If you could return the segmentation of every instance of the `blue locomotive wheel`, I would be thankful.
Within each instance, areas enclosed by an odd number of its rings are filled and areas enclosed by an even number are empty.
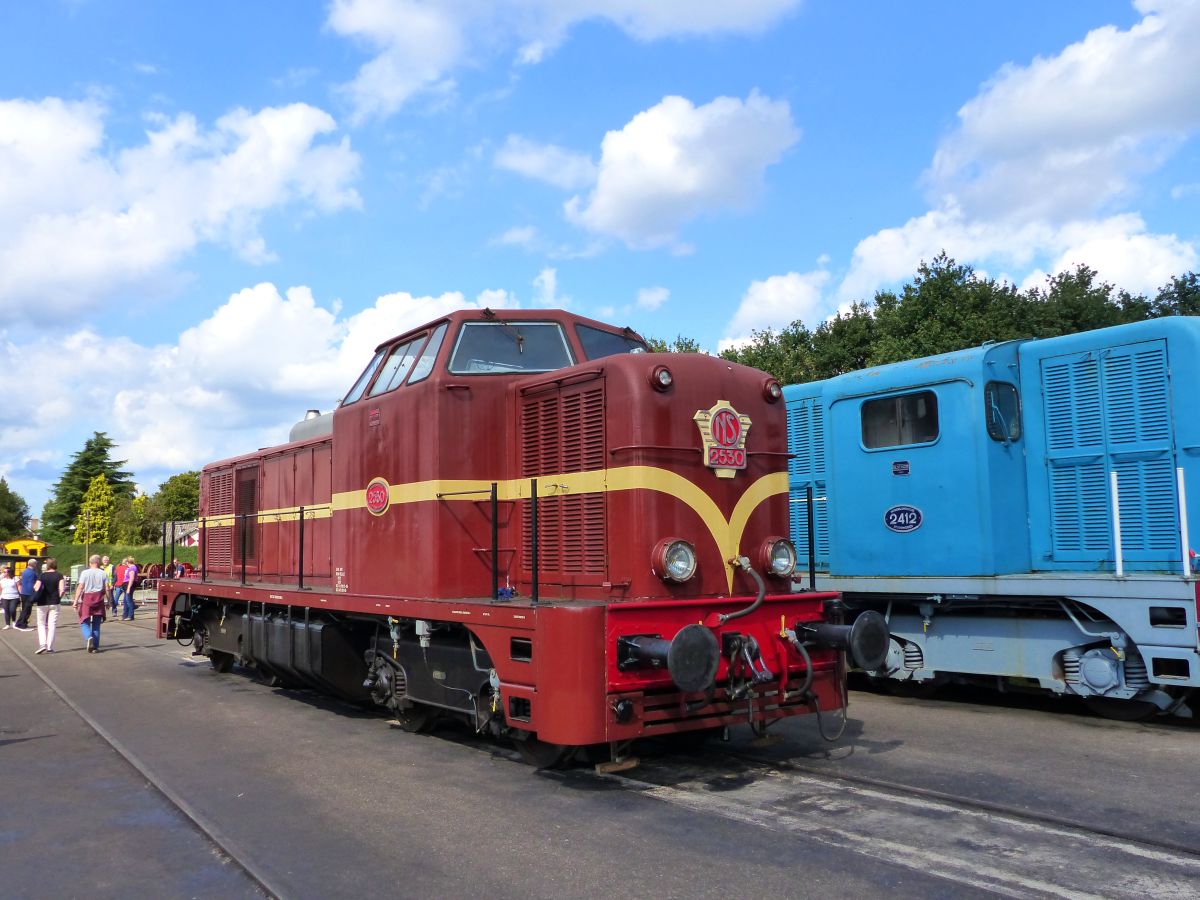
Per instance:
[[[216,650],[210,650],[209,656],[212,667],[216,672],[224,674],[230,672],[234,664],[234,655],[230,653]]]
[[[1106,697],[1091,696],[1083,698],[1085,706],[1092,712],[1100,717],[1116,721],[1132,722],[1143,721],[1153,717],[1159,710],[1155,704],[1149,701],[1139,700],[1125,700]]]

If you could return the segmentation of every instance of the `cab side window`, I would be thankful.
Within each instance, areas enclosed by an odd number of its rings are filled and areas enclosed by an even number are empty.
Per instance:
[[[404,379],[416,358],[417,352],[424,340],[425,334],[405,342],[394,347],[389,355],[368,395],[376,396],[396,388]]]
[[[868,450],[932,442],[938,438],[939,432],[937,397],[931,390],[865,401],[861,409],[862,443]]]
[[[1021,437],[1022,431],[1021,427],[1019,395],[1015,386],[1009,383],[993,381],[986,384],[984,391],[984,409],[987,432],[991,439],[998,442],[1015,442]]]

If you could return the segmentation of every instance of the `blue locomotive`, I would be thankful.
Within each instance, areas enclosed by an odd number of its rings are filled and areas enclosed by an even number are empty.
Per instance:
[[[884,676],[917,686],[967,680],[1081,696],[1099,713],[1131,719],[1163,711],[1187,715],[1186,696],[1200,684],[1199,585],[1188,524],[1200,531],[1200,407],[1191,391],[1200,385],[1200,318],[1172,317],[1041,340],[1011,341],[859,371],[787,389],[793,539],[803,562],[812,564],[818,588],[842,591],[851,610],[876,609],[887,617],[893,638]]]

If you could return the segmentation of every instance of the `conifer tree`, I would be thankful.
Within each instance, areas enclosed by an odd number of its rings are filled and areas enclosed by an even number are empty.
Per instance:
[[[113,494],[119,497],[132,498],[135,492],[130,473],[121,469],[125,460],[111,460],[110,453],[115,444],[104,432],[95,432],[80,451],[76,453],[58,481],[52,488],[52,496],[43,509],[43,535],[50,543],[66,540],[79,515],[84,495],[97,475],[103,474]]]

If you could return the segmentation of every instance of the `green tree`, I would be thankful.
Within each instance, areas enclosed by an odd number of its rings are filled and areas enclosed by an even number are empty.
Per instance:
[[[999,341],[1031,336],[1032,325],[1029,306],[1015,286],[992,279],[980,279],[970,266],[958,264],[943,251],[930,263],[921,263],[914,281],[904,286],[900,293],[880,292],[875,297],[875,331],[871,354],[871,364],[881,364],[950,352],[978,345],[991,340]]]
[[[776,334],[771,328],[752,331],[750,342],[740,347],[731,348],[721,353],[722,358],[766,371],[782,383],[796,383],[814,380],[812,335],[802,321],[796,320]]]
[[[116,496],[113,517],[113,530],[114,538],[118,543],[134,545],[157,542],[161,534],[160,519],[150,513],[151,498],[144,494],[140,494],[131,500]]]
[[[813,378],[817,380],[868,367],[873,356],[873,348],[876,337],[876,324],[871,306],[864,302],[856,301],[848,312],[837,314],[834,318],[820,324],[812,335]]]
[[[1171,282],[1160,289],[1152,304],[1153,316],[1177,315],[1200,315],[1200,277],[1194,271],[1184,275],[1174,277]]]
[[[72,542],[76,544],[95,543],[111,543],[114,538],[113,529],[114,512],[116,498],[113,490],[104,474],[98,474],[92,480],[82,500],[79,514],[76,519],[74,536]]]
[[[65,541],[79,516],[84,496],[96,475],[103,474],[112,492],[119,497],[132,498],[135,490],[130,473],[121,469],[125,460],[111,460],[110,453],[115,445],[105,433],[95,432],[80,451],[76,453],[58,481],[52,488],[52,495],[43,508],[42,516],[44,537],[50,542]]]
[[[704,353],[697,341],[691,338],[679,335],[670,343],[662,339],[652,337],[647,339],[651,352],[694,353]]]
[[[189,521],[199,517],[199,483],[200,477],[198,471],[190,471],[170,476],[150,498],[148,514],[156,523],[171,521]]]
[[[10,488],[5,478],[0,477],[0,540],[10,540],[21,537],[26,533],[28,525],[29,515],[28,505],[24,499]]]

